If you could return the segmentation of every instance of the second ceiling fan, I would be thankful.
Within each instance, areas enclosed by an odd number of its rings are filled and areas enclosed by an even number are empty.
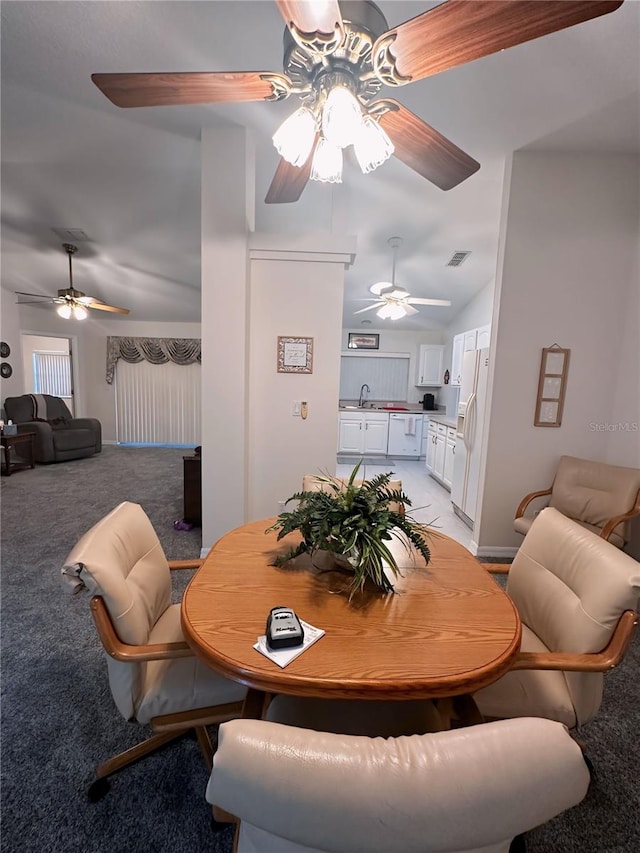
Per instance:
[[[409,292],[395,285],[395,272],[397,251],[402,242],[402,237],[390,237],[388,242],[393,251],[392,277],[390,282],[384,281],[378,282],[370,286],[369,290],[374,294],[376,298],[365,300],[374,303],[353,313],[358,314],[371,310],[377,309],[377,316],[383,319],[390,319],[394,320],[419,313],[413,305],[426,305],[440,307],[451,307],[451,300],[412,297]]]
[[[310,178],[330,182],[341,181],[343,149],[352,146],[362,172],[370,172],[392,155],[443,190],[453,188],[479,170],[479,163],[393,98],[375,100],[384,84],[395,88],[614,11],[624,0],[449,0],[389,30],[383,14],[371,0],[275,0],[285,23],[284,73],[259,71],[156,73],[108,73],[91,75],[94,83],[118,107],[136,107],[281,100],[295,94],[303,103],[281,126],[273,137],[281,158],[265,199],[267,203],[297,202]]]

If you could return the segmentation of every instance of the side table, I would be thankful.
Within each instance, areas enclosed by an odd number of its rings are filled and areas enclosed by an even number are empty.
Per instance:
[[[183,456],[184,505],[183,521],[195,525],[201,525],[202,521],[201,496],[201,457],[198,453],[193,456]]]
[[[2,473],[9,477],[13,471],[28,467],[35,468],[34,453],[34,443],[35,433],[31,432],[26,432],[13,435],[6,435],[2,434],[0,439],[3,450],[3,462]],[[17,458],[12,459],[12,452],[15,451]]]

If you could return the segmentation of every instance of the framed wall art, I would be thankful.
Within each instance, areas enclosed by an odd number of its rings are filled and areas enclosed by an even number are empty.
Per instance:
[[[279,336],[277,350],[277,371],[283,373],[305,373],[309,374],[313,372],[313,338],[307,337],[293,337]]]
[[[375,350],[379,349],[379,334],[370,334],[348,333],[348,349],[366,349]]]
[[[546,427],[561,427],[570,355],[570,350],[561,347],[554,343],[551,347],[543,348],[541,360],[534,425]]]

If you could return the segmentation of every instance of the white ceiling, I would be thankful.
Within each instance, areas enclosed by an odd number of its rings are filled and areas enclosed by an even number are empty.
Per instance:
[[[505,157],[517,149],[639,152],[639,83],[640,3],[628,0],[616,12],[384,94],[398,99],[481,163],[481,170],[454,190],[442,192],[394,158],[366,177],[354,166],[346,166],[344,184],[333,187],[309,182],[299,203],[269,206],[262,203],[278,160],[269,136],[294,108],[293,102],[119,110],[90,82],[92,72],[158,71],[281,70],[283,22],[274,2],[253,2],[135,2],[36,2],[3,0],[2,15],[2,287],[51,295],[68,284],[67,261],[53,227],[82,228],[89,237],[74,260],[74,285],[90,295],[131,309],[130,320],[200,320],[200,206],[199,139],[202,126],[245,124],[255,136],[257,156],[256,230],[285,233],[340,231],[357,235],[357,259],[346,275],[344,327],[357,327],[369,316],[375,325],[417,330],[444,327],[477,292],[494,278]],[[404,238],[397,257],[396,282],[416,296],[452,299],[452,308],[420,308],[420,314],[397,322],[376,320],[374,312],[354,317],[371,283],[391,275],[392,253],[386,241],[395,234]],[[422,2],[379,2],[391,27],[438,4]],[[444,266],[457,249],[473,252],[459,269]]]

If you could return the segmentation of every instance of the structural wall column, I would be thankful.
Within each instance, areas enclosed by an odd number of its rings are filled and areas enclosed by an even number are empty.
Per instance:
[[[244,522],[246,510],[246,473],[247,337],[247,234],[253,227],[254,203],[254,151],[244,128],[207,128],[202,131],[201,227],[202,387],[202,545],[205,550],[224,533]]]

